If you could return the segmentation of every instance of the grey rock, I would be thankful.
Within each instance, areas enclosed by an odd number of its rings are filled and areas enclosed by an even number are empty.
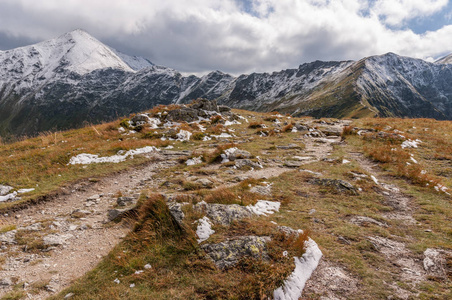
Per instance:
[[[195,205],[194,209],[204,212],[209,218],[213,223],[224,225],[229,225],[235,220],[239,220],[244,218],[248,218],[252,216],[252,214],[246,207],[235,204],[230,205],[220,204],[209,204],[203,201]]]
[[[0,234],[0,243],[3,244],[14,244],[16,243],[15,236],[17,232],[17,230],[13,230]]]
[[[206,188],[212,188],[214,184],[212,181],[206,178],[200,178],[194,181],[195,184],[198,184]]]
[[[441,249],[427,248],[424,252],[423,266],[425,270],[429,275],[438,277],[443,278],[447,278],[447,276],[450,271],[447,260],[448,257],[452,257],[452,251],[448,251]]]
[[[180,108],[182,109],[178,109],[170,111],[167,116],[166,119],[170,121],[181,121],[190,122],[197,121],[198,119],[198,112],[196,109],[190,108]]]
[[[112,221],[116,219],[122,218],[126,213],[130,211],[130,209],[109,209],[107,213],[107,217],[109,221]]]
[[[289,150],[292,149],[300,149],[302,148],[298,145],[296,144],[289,144],[287,145],[277,146],[277,149]]]
[[[76,218],[81,218],[86,216],[87,215],[91,214],[91,212],[86,210],[77,209],[75,210],[71,213],[71,217]]]
[[[8,194],[13,188],[13,187],[5,185],[0,185],[0,196],[4,196]]]
[[[219,108],[216,100],[198,99],[194,101],[193,101],[190,106],[193,109],[198,110],[213,111],[218,112],[219,110]]]
[[[341,136],[342,132],[342,129],[337,127],[325,127],[327,128],[322,128],[321,131],[324,135],[329,136]]]
[[[227,106],[223,105],[218,105],[218,110],[220,113],[229,112],[231,111],[231,108]]]
[[[62,245],[67,243],[66,241],[74,236],[71,234],[49,234],[43,238],[44,245],[53,246]]]
[[[389,226],[385,223],[380,222],[372,218],[363,216],[353,216],[349,221],[350,223],[361,226],[368,224],[373,224],[382,227],[387,227]]]
[[[170,212],[175,219],[181,225],[185,216],[182,210],[182,208],[183,204],[175,202],[171,202],[167,204]]]
[[[4,287],[11,286],[14,284],[11,278],[7,277],[5,278],[0,279],[0,286]]]
[[[260,163],[256,162],[251,161],[253,160],[247,159],[239,159],[235,161],[235,166],[237,169],[241,169],[245,167],[249,167],[257,169],[258,168],[263,168],[263,167]]]
[[[132,204],[134,201],[134,199],[130,197],[118,197],[117,200],[117,205],[122,206],[126,206]]]
[[[68,299],[72,298],[75,294],[73,293],[69,293],[65,295],[64,298],[64,299]]]
[[[235,266],[242,257],[251,257],[257,259],[263,259],[267,260],[269,259],[267,251],[266,243],[270,241],[270,237],[244,236],[232,240],[228,240],[217,244],[206,244],[201,247],[214,262],[218,268],[223,269]]]
[[[43,227],[41,223],[36,223],[32,224],[22,229],[25,229],[23,230],[34,231],[39,231],[43,229]]]
[[[291,168],[296,168],[301,166],[304,165],[304,162],[300,161],[289,160],[284,162],[284,166]]]
[[[338,191],[339,192],[350,193],[348,194],[358,195],[358,192],[356,188],[348,182],[343,180],[333,179],[326,179],[312,178],[311,183],[324,186],[332,187]]]
[[[250,189],[250,192],[260,194],[266,196],[271,196],[272,194],[271,190],[271,186],[269,185],[265,186],[261,186],[257,185],[259,186],[255,186]]]

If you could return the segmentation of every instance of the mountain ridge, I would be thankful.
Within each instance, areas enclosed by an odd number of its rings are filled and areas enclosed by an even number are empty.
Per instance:
[[[85,122],[95,123],[148,109],[159,104],[185,104],[197,98],[217,99],[220,104],[258,111],[279,111],[297,116],[306,115],[317,117],[359,117],[370,116],[393,117],[426,117],[440,119],[452,119],[452,91],[448,83],[452,81],[452,65],[445,63],[433,63],[389,53],[383,55],[367,57],[357,61],[317,61],[302,64],[297,68],[265,73],[254,73],[235,77],[217,70],[201,77],[193,75],[185,76],[176,70],[156,65],[144,58],[128,56],[103,44],[83,30],[78,29],[51,40],[28,46],[0,52],[0,136],[34,135],[39,132],[50,130],[61,130],[80,126]]]

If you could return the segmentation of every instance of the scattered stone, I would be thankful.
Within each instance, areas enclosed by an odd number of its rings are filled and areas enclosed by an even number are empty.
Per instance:
[[[333,179],[326,179],[312,178],[311,183],[319,185],[331,187],[335,188],[338,192],[343,192],[355,195],[358,195],[358,192],[356,188],[348,182],[343,180]]]
[[[301,149],[303,148],[296,144],[289,144],[287,145],[281,146],[277,146],[277,149],[287,150],[292,149]]]
[[[129,205],[133,203],[134,199],[130,197],[118,197],[117,200],[117,205],[120,206],[125,206]]]
[[[255,193],[266,196],[271,196],[272,194],[271,189],[271,185],[262,186],[258,185],[259,186],[255,186],[250,189],[250,192]]]
[[[72,298],[75,294],[73,293],[69,293],[65,295],[64,298],[64,299],[68,299]]]
[[[195,179],[194,183],[200,185],[205,188],[212,188],[214,184],[212,181],[206,178],[200,178],[196,180]]]
[[[363,216],[354,216],[348,221],[351,223],[360,226],[365,226],[368,224],[373,224],[382,227],[387,227],[389,226],[385,223],[380,222],[372,218]]]
[[[99,195],[93,195],[89,197],[85,200],[88,201],[96,201],[100,199],[102,197]]]
[[[43,229],[43,227],[41,223],[36,223],[32,224],[22,229],[25,229],[23,230],[34,231],[39,231]]]
[[[71,217],[74,218],[82,218],[90,214],[92,212],[85,210],[78,209],[74,210],[71,214]]]
[[[16,243],[15,236],[17,232],[17,230],[13,230],[0,234],[0,243],[3,244],[14,244]]]
[[[203,201],[194,206],[195,210],[203,211],[209,218],[213,223],[224,225],[231,225],[232,221],[251,217],[252,214],[246,207],[235,204],[230,205],[220,204],[209,204]]]
[[[288,160],[284,162],[284,166],[291,168],[297,168],[305,164],[303,163],[305,162],[292,160]]]
[[[244,236],[232,240],[228,240],[217,244],[208,244],[201,246],[201,247],[214,262],[218,268],[223,269],[232,267],[236,265],[240,259],[246,256],[258,259],[268,260],[269,258],[267,252],[266,243],[270,241],[270,237]]]
[[[238,149],[239,148],[234,147],[232,148],[225,149],[221,155],[222,161],[222,163],[225,163],[230,161],[234,161],[238,159],[247,159],[252,157],[251,153],[247,151]]]
[[[108,221],[112,221],[121,218],[127,213],[131,211],[131,209],[110,209],[109,211],[108,209],[107,215]]]
[[[235,168],[240,169],[247,167],[249,167],[255,169],[263,168],[263,167],[259,162],[255,162],[249,159],[239,159],[235,161]]]
[[[0,279],[0,285],[1,287],[5,287],[12,286],[14,284],[11,278],[7,277],[8,278],[4,278]]]
[[[449,274],[452,274],[452,266],[447,261],[452,259],[452,252],[440,249],[427,248],[424,252],[423,266],[430,276],[433,276],[444,279],[448,277]]]
[[[66,244],[66,241],[74,236],[71,234],[49,234],[43,238],[44,245],[50,246],[54,246]]]

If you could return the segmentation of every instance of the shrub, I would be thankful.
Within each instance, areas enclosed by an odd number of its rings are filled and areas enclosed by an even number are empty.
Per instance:
[[[120,122],[120,126],[126,129],[130,129],[131,125],[130,127],[130,119],[126,118],[124,120],[123,118]]]

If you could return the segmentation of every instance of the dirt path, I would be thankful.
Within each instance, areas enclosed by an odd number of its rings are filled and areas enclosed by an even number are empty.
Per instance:
[[[2,224],[15,225],[19,232],[26,230],[29,241],[22,245],[18,245],[19,233],[8,243],[2,246],[1,252],[6,259],[0,272],[0,278],[6,288],[0,289],[0,298],[12,289],[12,284],[19,283],[24,285],[30,299],[43,299],[69,286],[73,280],[81,276],[91,269],[131,230],[125,225],[107,222],[107,211],[117,204],[115,194],[120,191],[124,196],[129,196],[137,199],[141,190],[155,186],[156,182],[153,176],[159,170],[174,165],[175,161],[169,157],[160,155],[159,161],[109,177],[103,179],[96,183],[89,183],[79,184],[63,195],[51,201],[42,203],[23,210],[2,216],[0,220]],[[34,251],[25,247],[32,248],[35,242],[43,244],[46,252]]]
[[[395,277],[400,281],[406,283],[413,288],[422,281],[426,280],[426,271],[424,270],[422,257],[420,257],[408,249],[403,241],[412,238],[408,236],[401,237],[397,236],[392,236],[389,238],[378,236],[369,236],[368,239],[381,254],[398,269]],[[411,198],[402,192],[400,188],[394,184],[387,183],[390,179],[377,175],[380,171],[378,166],[366,158],[360,153],[351,152],[351,157],[360,163],[361,167],[372,175],[375,182],[379,187],[379,193],[384,196],[386,204],[394,209],[390,212],[382,214],[382,217],[391,220],[399,220],[403,225],[410,226],[416,225],[417,221],[413,217],[414,205]],[[397,296],[402,299],[407,299],[418,296],[417,294],[401,287],[395,282],[387,284],[393,288]]]

